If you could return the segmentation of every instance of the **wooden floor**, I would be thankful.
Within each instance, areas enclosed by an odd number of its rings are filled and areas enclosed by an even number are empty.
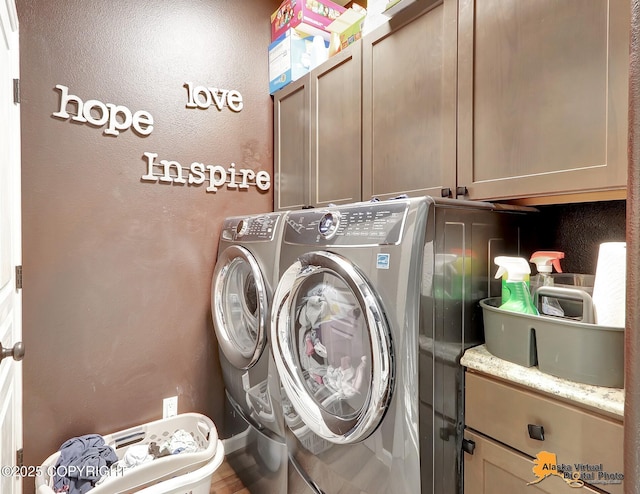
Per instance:
[[[212,481],[210,493],[213,494],[249,494],[250,492],[243,484],[236,474],[232,467],[225,460],[212,476]]]

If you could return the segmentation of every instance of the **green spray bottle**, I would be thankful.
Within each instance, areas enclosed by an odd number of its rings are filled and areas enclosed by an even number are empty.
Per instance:
[[[538,311],[532,301],[529,284],[529,279],[531,271],[530,266],[526,259],[518,257],[499,256],[494,259],[499,268],[494,278],[503,278],[503,303],[499,308],[504,310],[529,314],[538,315]]]

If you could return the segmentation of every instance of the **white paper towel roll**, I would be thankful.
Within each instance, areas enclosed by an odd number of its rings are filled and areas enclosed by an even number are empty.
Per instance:
[[[603,326],[618,327],[625,327],[626,275],[626,242],[607,242],[600,244],[593,290],[593,300],[596,324]]]

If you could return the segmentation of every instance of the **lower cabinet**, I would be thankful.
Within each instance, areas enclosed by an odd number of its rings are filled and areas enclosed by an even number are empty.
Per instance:
[[[583,489],[598,488],[590,492],[608,492],[614,494],[623,494],[623,483],[619,480],[623,473],[623,422],[506,382],[473,372],[467,372],[465,380],[465,439],[464,470],[465,494],[535,492],[562,493],[584,484]]]
[[[548,494],[576,492],[573,488],[563,480],[555,476],[551,476],[542,480],[535,484],[529,484],[537,479],[532,475],[533,460],[519,452],[467,429],[464,436],[466,441],[473,441],[475,447],[472,454],[465,454],[464,467],[464,494],[471,494]],[[585,493],[594,493],[598,492],[585,485],[577,492]]]

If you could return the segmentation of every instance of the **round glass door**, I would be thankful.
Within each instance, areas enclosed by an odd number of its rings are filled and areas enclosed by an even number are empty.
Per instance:
[[[393,376],[390,333],[382,308],[369,283],[356,267],[340,256],[327,252],[312,252],[302,256],[283,275],[274,295],[271,322],[273,352],[284,389],[291,403],[306,425],[321,437],[335,443],[344,444],[360,441],[372,433],[381,421],[391,396]]]
[[[217,261],[212,283],[212,299],[211,304],[214,326],[221,350],[232,365],[239,369],[248,369],[258,361],[266,344],[266,329],[268,305],[266,286],[257,261],[246,248],[233,245],[224,250]]]

